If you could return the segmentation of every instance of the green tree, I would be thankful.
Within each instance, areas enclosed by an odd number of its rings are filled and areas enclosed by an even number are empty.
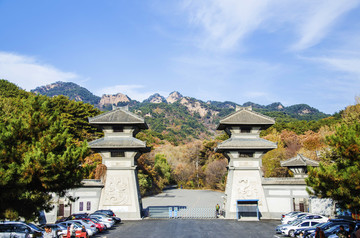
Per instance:
[[[155,157],[155,163],[154,167],[156,172],[157,172],[158,176],[164,180],[164,185],[167,184],[169,184],[172,180],[171,171],[171,167],[168,163],[166,158],[165,155],[161,154],[156,154]]]
[[[148,191],[151,190],[152,186],[152,181],[148,174],[144,174],[142,170],[139,170],[138,173],[138,177],[139,185],[141,196],[145,196]]]
[[[51,207],[52,192],[63,197],[67,190],[79,186],[83,177],[83,168],[80,166],[88,151],[86,142],[73,143],[73,137],[60,120],[59,112],[52,107],[51,99],[44,96],[34,96],[30,94],[27,98],[0,97],[0,211],[0,219],[15,219],[19,217],[23,217],[28,220],[35,220],[40,210],[49,210]]]
[[[321,163],[319,168],[310,169],[309,177],[306,179],[307,185],[311,187],[313,190],[308,189],[308,192],[322,198],[331,198],[336,201],[337,201],[341,208],[350,210],[354,212],[360,210],[360,180],[357,178],[360,178],[360,123],[356,121],[352,124],[343,124],[336,128],[335,134],[327,138],[327,143],[333,149],[324,158],[324,162]]]

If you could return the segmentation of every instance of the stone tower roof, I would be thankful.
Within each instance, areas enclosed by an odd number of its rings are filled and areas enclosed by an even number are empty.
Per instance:
[[[147,146],[146,148],[146,143],[142,141],[132,137],[104,137],[99,139],[89,142],[89,145],[91,149],[133,149],[148,150]]]
[[[268,127],[274,124],[275,120],[272,118],[253,111],[252,110],[251,108],[238,108],[238,110],[232,113],[220,121],[219,126],[218,124],[217,130],[222,130],[231,125],[259,125],[263,127]]]
[[[277,144],[273,142],[260,138],[231,138],[219,144],[216,149],[216,152],[221,152],[225,150],[244,150],[248,149],[265,150],[271,150],[277,148]]]
[[[124,125],[135,125],[139,126],[140,129],[148,129],[148,127],[144,119],[137,115],[126,110],[121,108],[117,108],[117,109],[110,111],[104,113],[94,117],[88,118],[90,124],[99,125],[111,124]]]
[[[301,154],[297,154],[297,156],[292,158],[285,161],[280,161],[281,166],[284,167],[302,167],[311,166],[315,167],[319,166],[319,162],[312,160],[308,158],[307,158]]]

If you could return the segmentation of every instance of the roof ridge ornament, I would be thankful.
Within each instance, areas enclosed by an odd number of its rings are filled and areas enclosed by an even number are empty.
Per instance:
[[[241,107],[243,106],[236,105],[235,111],[243,110],[247,110],[252,111],[252,106],[251,105],[246,107]]]
[[[120,109],[125,111],[129,111],[129,105],[119,107],[113,104],[112,106],[112,110],[115,110]]]

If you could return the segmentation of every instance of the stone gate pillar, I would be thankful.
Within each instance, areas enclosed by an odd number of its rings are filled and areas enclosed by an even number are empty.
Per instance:
[[[107,168],[104,184],[100,200],[99,209],[112,209],[121,219],[128,220],[141,219],[142,205],[138,182],[136,166],[136,161],[142,153],[148,151],[146,143],[135,138],[140,129],[147,129],[148,127],[144,119],[128,111],[127,108],[119,108],[88,119],[90,123],[102,129],[104,133],[104,137],[88,143],[91,149],[101,154],[102,158],[102,162]]]
[[[225,192],[225,219],[244,219],[239,215],[238,208],[238,203],[257,203],[260,213],[268,213],[268,208],[262,184],[261,165],[261,157],[268,151],[277,148],[277,144],[261,138],[259,136],[261,129],[265,129],[275,123],[274,119],[252,111],[251,107],[237,109],[236,111],[220,121],[217,130],[224,130],[231,137],[217,146],[216,152],[222,152],[229,161],[227,182]]]

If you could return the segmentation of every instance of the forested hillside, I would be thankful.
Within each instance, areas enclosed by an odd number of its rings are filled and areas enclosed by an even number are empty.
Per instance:
[[[98,104],[100,100],[100,97],[96,96],[93,94],[88,90],[74,83],[70,82],[57,82],[52,84],[38,87],[30,91],[36,94],[46,95],[47,96],[51,97],[61,95],[67,96],[70,100],[80,101],[94,105]]]
[[[145,118],[151,129],[151,133],[146,131],[151,139],[164,140],[168,141],[175,145],[186,142],[193,139],[207,139],[214,138],[216,125],[218,124],[220,119],[233,112],[237,106],[252,106],[253,110],[275,118],[278,123],[286,123],[291,122],[295,123],[301,119],[307,122],[325,118],[330,116],[305,104],[294,105],[287,107],[283,106],[279,101],[268,105],[261,105],[251,102],[247,102],[242,105],[227,101],[226,102],[210,101],[205,102],[191,97],[185,97],[175,90],[166,98],[158,94],[151,95],[150,97],[142,102],[132,100],[126,95],[119,93],[115,95],[103,95],[101,99],[84,88],[72,83],[57,82],[52,84],[36,88],[33,92],[50,96],[59,95],[63,95],[75,100],[89,103],[102,110],[111,110],[113,105],[118,106],[124,106],[129,105],[130,110],[141,115]]]

